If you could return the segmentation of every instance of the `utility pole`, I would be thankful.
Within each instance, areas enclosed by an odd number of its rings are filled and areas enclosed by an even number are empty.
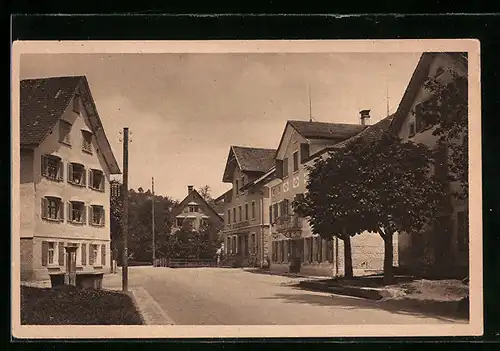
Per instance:
[[[154,182],[154,177],[152,177],[152,254],[153,268],[155,265],[155,201]]]
[[[122,190],[123,198],[123,226],[122,230],[123,236],[123,251],[122,274],[122,288],[123,292],[128,292],[128,245],[127,241],[128,237],[128,207],[129,203],[128,192],[128,154],[129,132],[128,128],[124,126],[123,133],[123,192]]]

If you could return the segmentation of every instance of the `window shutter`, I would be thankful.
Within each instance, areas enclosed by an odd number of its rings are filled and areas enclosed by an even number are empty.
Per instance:
[[[276,160],[275,163],[275,167],[276,177],[279,178],[283,178],[283,161],[281,160]]]
[[[42,241],[42,266],[47,266],[48,262],[48,242],[46,241]]]
[[[89,224],[96,224],[98,223],[94,223],[94,212],[93,214],[94,209],[92,205],[91,205],[88,207],[89,211]]]
[[[105,185],[106,179],[104,175],[104,173],[102,173],[101,176],[101,181],[99,186],[99,190],[100,190],[104,192],[105,190]]]
[[[73,221],[72,204],[73,203],[69,202],[68,201],[67,212],[68,210],[67,219],[68,222],[72,222]]]
[[[106,214],[105,209],[103,206],[101,212],[102,213],[101,218],[101,224],[104,226],[106,223]]]
[[[71,162],[69,162],[68,165],[68,177],[67,175],[68,182],[73,183],[73,166]]]
[[[64,246],[64,242],[60,242],[58,243],[59,253],[59,266],[63,267],[64,265],[64,258],[65,251]]]
[[[91,244],[89,244],[89,265],[93,265],[94,264],[93,249],[93,245]]]
[[[84,204],[82,207],[82,223],[87,224],[86,211],[87,213],[87,206]]]
[[[86,169],[84,168],[83,167],[82,178],[82,185],[86,186],[87,182],[87,173],[88,173]]]
[[[60,182],[61,181],[64,179],[64,163],[61,161],[59,161],[58,164],[58,171],[57,178]]]
[[[88,171],[89,183],[89,187],[93,188],[94,182],[93,180],[94,174],[92,169],[89,169]]]
[[[59,221],[64,221],[64,203],[61,201],[59,201],[57,205],[58,207],[57,206],[58,213],[58,217]]]
[[[46,176],[47,175],[46,171],[47,157],[44,155],[42,155],[41,158],[41,174],[42,176]]]
[[[104,244],[102,245],[101,246],[101,265],[105,266],[106,264],[106,245]]]
[[[42,198],[41,201],[41,214],[42,218],[47,219],[48,217],[48,200],[46,198]]]
[[[282,167],[283,168],[282,173],[284,177],[288,176],[288,158],[286,158],[288,157],[284,158],[283,162]]]
[[[271,225],[273,222],[273,214],[272,207],[270,204],[269,209],[269,219]]]
[[[307,158],[309,158],[310,155],[309,154],[310,150],[309,145],[308,143],[301,143],[300,146],[300,162],[303,163],[304,163]]]
[[[86,245],[87,244],[83,243],[81,245],[81,258],[82,262],[81,262],[83,266],[86,266],[87,264],[87,256]]]

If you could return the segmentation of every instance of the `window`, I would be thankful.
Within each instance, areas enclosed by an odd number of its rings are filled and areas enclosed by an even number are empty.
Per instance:
[[[68,182],[72,184],[82,186],[86,186],[86,173],[85,166],[82,165],[77,163],[69,163],[68,166]]]
[[[86,266],[87,264],[87,255],[86,244],[84,243],[82,243],[81,248],[81,262],[82,266]]]
[[[176,226],[178,227],[182,227],[183,223],[183,218],[176,218]]]
[[[469,242],[469,236],[468,219],[465,212],[463,211],[459,211],[461,212],[457,212],[457,242],[458,250],[462,251],[466,251],[468,250]]]
[[[293,172],[299,171],[298,170],[298,151],[295,151],[293,154]]]
[[[68,122],[60,119],[59,124],[59,141],[62,143],[70,146],[71,144],[71,136],[70,134],[72,125]]]
[[[227,223],[230,224],[231,222],[231,212],[229,208],[227,211]]]
[[[63,215],[63,209],[62,202],[60,198],[52,197],[43,197],[42,200],[42,218],[47,220],[58,221],[62,221],[64,216]]]
[[[273,224],[273,208],[271,204],[269,207],[269,223],[272,224]]]
[[[97,205],[93,205],[89,207],[91,212],[90,215],[92,225],[96,225],[101,226],[105,225],[105,210],[103,206]]]
[[[90,188],[100,191],[104,191],[105,178],[104,175],[103,171],[94,169],[90,169],[89,172],[90,184]]]
[[[289,201],[288,199],[284,199],[281,203],[281,215],[287,215],[289,212]]]
[[[252,219],[255,219],[256,217],[256,212],[255,201],[252,201],[252,207],[251,211],[252,215]]]
[[[189,206],[189,212],[192,212],[190,213],[195,212],[196,212],[196,207],[194,206]]]
[[[245,220],[248,220],[248,214],[249,216],[248,209],[249,211],[248,204],[249,203],[246,203],[245,206]]]
[[[42,176],[52,180],[59,181],[63,181],[63,164],[60,158],[56,156],[52,155],[42,155],[41,162],[41,170]]]
[[[56,261],[55,259],[56,249],[56,243],[54,242],[48,242],[48,264],[50,265],[54,265]]]
[[[75,94],[74,98],[73,99],[73,111],[78,114],[80,113],[80,98],[78,94]]]
[[[275,220],[279,217],[278,208],[278,203],[275,203],[273,206],[274,214],[273,212],[273,217]]]
[[[91,244],[90,246],[89,244],[89,265],[98,265],[99,251],[99,245],[95,244]]]
[[[86,223],[86,210],[85,205],[83,202],[77,201],[73,201],[68,204],[69,221],[75,223],[81,224]]]
[[[286,156],[283,160],[283,177],[287,177],[288,175],[288,159]]]
[[[409,137],[413,137],[416,134],[415,129],[415,122],[414,124],[413,122],[409,124]]]
[[[92,153],[92,133],[88,131],[82,130],[82,149],[83,151],[88,153]]]
[[[233,223],[236,223],[237,220],[235,219],[237,218],[236,215],[236,208],[233,208]]]
[[[241,204],[239,207],[238,205],[238,209],[239,217],[238,215],[239,219],[239,222],[243,221],[242,220],[242,209]]]
[[[257,252],[256,247],[256,235],[257,234],[253,233],[251,235],[251,251],[252,253],[256,253]]]
[[[235,188],[236,196],[239,196],[239,183],[237,179],[235,182]]]

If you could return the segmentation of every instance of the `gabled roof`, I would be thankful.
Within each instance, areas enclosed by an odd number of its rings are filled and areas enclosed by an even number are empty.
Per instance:
[[[416,98],[421,88],[429,77],[430,70],[432,63],[437,56],[442,55],[447,55],[452,59],[465,65],[467,65],[468,60],[466,54],[462,53],[450,53],[428,52],[422,54],[414,71],[396,112],[390,128],[391,133],[397,134],[410,110],[412,105]]]
[[[314,122],[291,120],[286,123],[291,125],[299,134],[308,139],[338,139],[343,140],[356,134],[366,128],[366,126],[357,124],[337,123]]]
[[[230,182],[232,178],[232,173],[235,161],[237,165],[242,172],[260,173],[264,173],[270,169],[274,164],[274,158],[276,151],[275,149],[249,147],[235,146],[231,146],[225,168],[223,178],[223,182]]]
[[[289,120],[286,124],[283,132],[281,136],[277,151],[282,147],[288,126],[289,126],[299,134],[306,139],[317,139],[332,140],[332,142],[340,142],[357,134],[367,127],[360,124],[332,123]]]
[[[367,126],[364,130],[348,139],[326,148],[320,151],[315,154],[309,156],[305,161],[305,163],[327,152],[335,150],[349,145],[353,141],[361,139],[367,143],[371,142],[381,137],[385,133],[389,132],[391,123],[393,122],[394,114],[384,118],[378,122],[372,125]]]
[[[194,188],[180,203],[171,210],[171,216],[175,217],[182,213],[182,211],[187,205],[188,207],[189,202],[194,201],[205,211],[211,212],[210,217],[212,219],[219,222],[219,223],[223,223],[223,219],[203,198]]]
[[[276,168],[277,167],[273,166],[265,174],[251,182],[248,183],[241,187],[241,190],[246,190],[255,186],[261,184],[265,183],[272,179],[276,178]]]
[[[34,79],[28,79],[20,81],[20,143],[22,147],[36,147],[42,143],[45,138],[49,135],[65,111],[75,95],[79,90],[85,107],[88,113],[92,131],[107,164],[111,174],[117,174],[121,173],[120,169],[112,151],[111,147],[102,127],[101,121],[91,94],[88,82],[85,76],[68,76],[66,77],[54,77]]]

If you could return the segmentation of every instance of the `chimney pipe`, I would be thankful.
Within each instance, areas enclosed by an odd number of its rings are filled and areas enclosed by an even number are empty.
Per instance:
[[[193,186],[192,185],[188,185],[188,195],[192,192],[193,188]]]
[[[362,110],[359,112],[360,114],[361,125],[368,125],[369,123],[368,124],[370,117],[370,110]]]

